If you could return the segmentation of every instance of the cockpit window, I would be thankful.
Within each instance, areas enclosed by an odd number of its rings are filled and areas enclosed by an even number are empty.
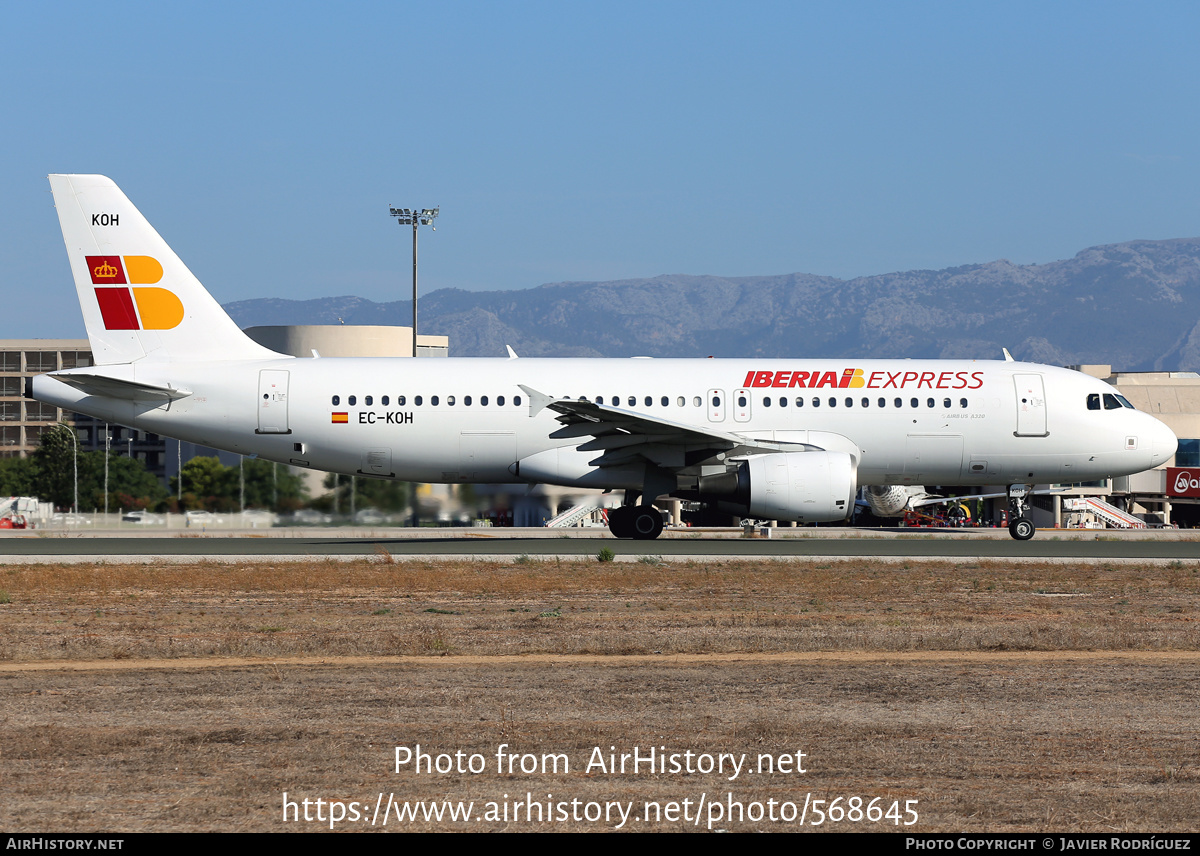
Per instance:
[[[1104,408],[1106,410],[1111,410],[1120,409],[1122,405],[1117,399],[1117,396],[1106,392],[1103,396]]]
[[[1087,396],[1087,410],[1101,410],[1100,394],[1096,393],[1092,393]]]
[[[1131,409],[1136,409],[1129,400],[1125,397],[1121,395],[1117,394],[1115,396],[1120,403],[1126,408]]]

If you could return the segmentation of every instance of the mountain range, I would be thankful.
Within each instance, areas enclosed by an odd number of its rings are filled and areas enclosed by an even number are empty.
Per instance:
[[[1004,346],[1018,359],[1057,365],[1104,363],[1125,371],[1200,369],[1200,237],[1156,241],[1142,240],[1088,248],[1068,260],[1022,266],[1002,260],[937,270],[915,270],[845,280],[808,274],[735,277],[676,275],[603,282],[565,282],[512,291],[437,290],[420,298],[420,332],[449,336],[452,356],[503,356],[509,344],[522,356],[695,357],[1000,358]],[[241,327],[272,324],[408,324],[411,319],[411,301],[378,303],[355,296],[306,300],[258,299],[233,302],[224,307]]]

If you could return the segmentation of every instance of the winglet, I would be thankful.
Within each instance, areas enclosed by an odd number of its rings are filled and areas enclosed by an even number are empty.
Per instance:
[[[518,355],[510,346],[506,344],[506,348],[508,355],[508,359],[517,359]]]
[[[530,418],[535,416],[548,406],[554,402],[553,398],[545,394],[524,385],[518,384],[519,388],[527,394],[529,398]]]
[[[1001,348],[1006,361],[1011,362],[1015,361],[1014,359],[1006,348]]]

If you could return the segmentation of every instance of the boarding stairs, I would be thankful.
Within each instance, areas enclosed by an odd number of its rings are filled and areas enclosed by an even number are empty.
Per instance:
[[[1070,511],[1083,512],[1090,512],[1094,514],[1112,528],[1127,529],[1146,529],[1145,522],[1113,505],[1106,502],[1096,497],[1075,497],[1063,499],[1064,508]]]
[[[564,511],[546,523],[546,528],[565,528],[583,525],[583,520],[604,506],[599,502],[583,502]]]

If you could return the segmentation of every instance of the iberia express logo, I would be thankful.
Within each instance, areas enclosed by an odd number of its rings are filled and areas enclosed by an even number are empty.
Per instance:
[[[827,387],[844,389],[862,387],[866,384],[863,370],[858,368],[845,368],[840,378],[832,371],[821,372],[793,371],[772,372],[768,371],[749,371],[743,383],[744,387],[809,388],[813,389]]]
[[[175,293],[160,287],[128,287],[132,286],[152,286],[161,280],[163,273],[162,265],[151,256],[87,256],[86,260],[105,327],[109,330],[168,330],[178,326],[184,315],[183,305]]]

